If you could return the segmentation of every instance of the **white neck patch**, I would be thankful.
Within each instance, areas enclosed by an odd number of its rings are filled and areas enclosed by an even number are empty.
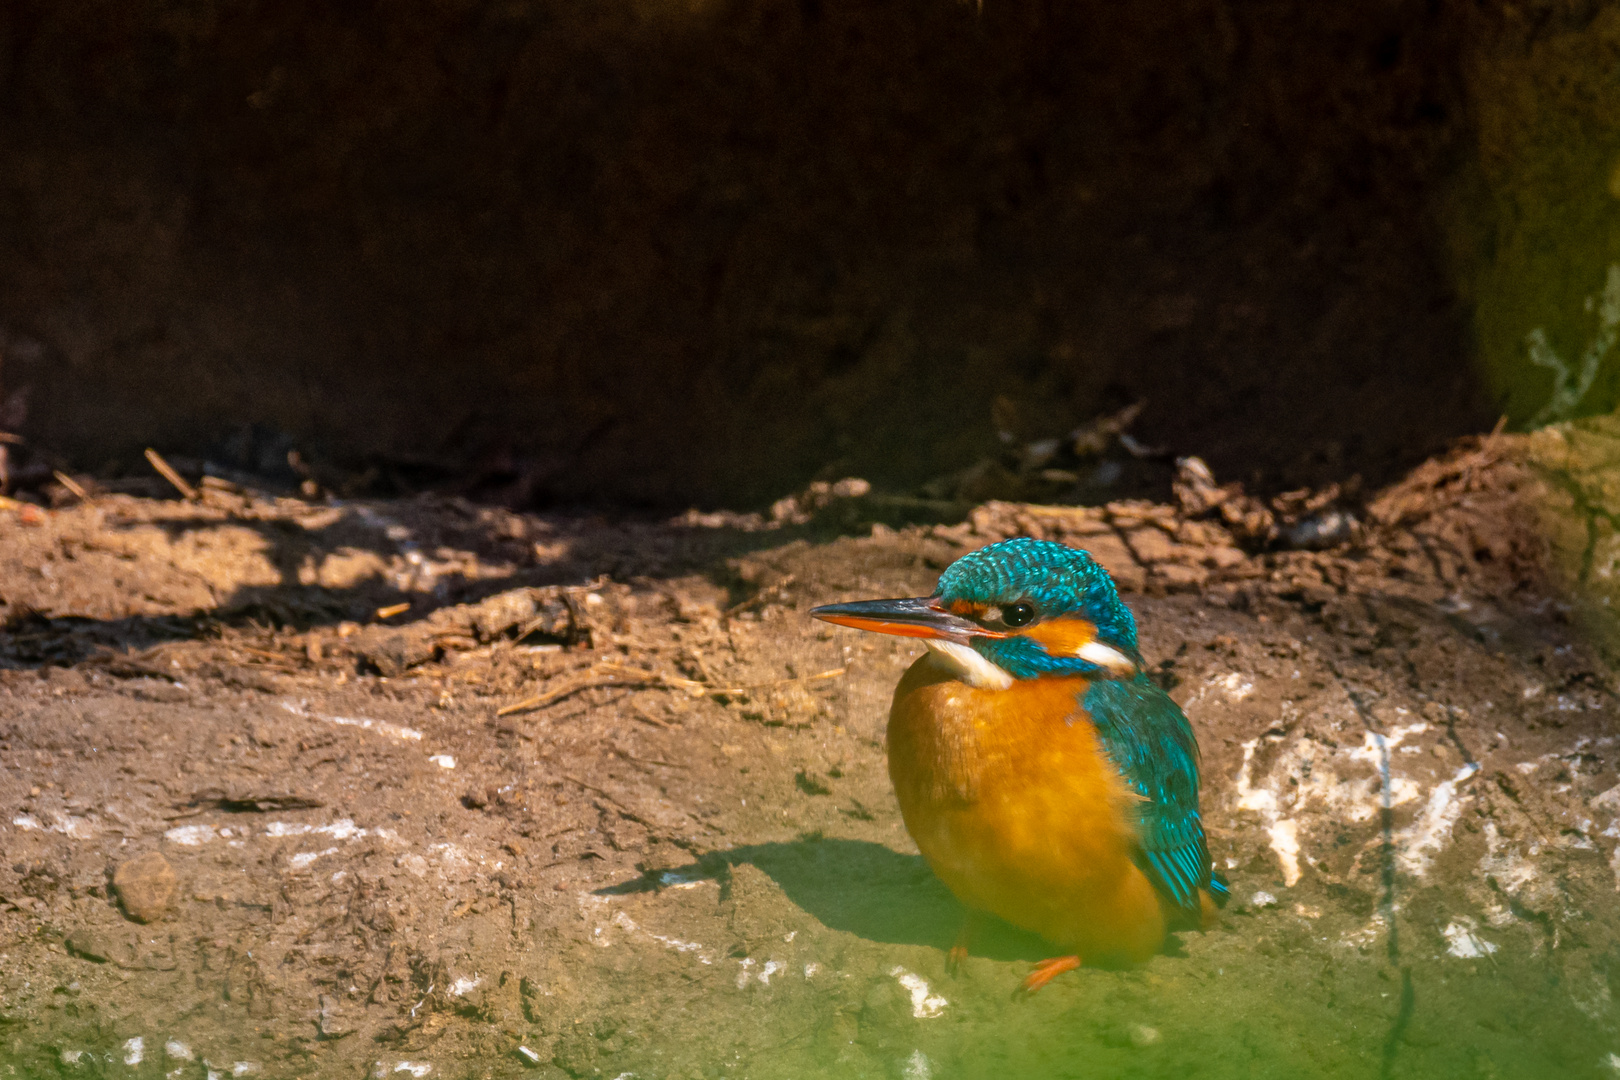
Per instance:
[[[959,680],[975,688],[997,690],[1005,690],[1013,684],[1015,678],[1006,671],[984,657],[968,645],[937,639],[930,639],[925,643],[937,660],[949,668]]]
[[[1097,665],[1115,675],[1125,675],[1134,674],[1137,669],[1135,663],[1118,650],[1100,641],[1094,639],[1075,651],[1074,655],[1078,658]]]

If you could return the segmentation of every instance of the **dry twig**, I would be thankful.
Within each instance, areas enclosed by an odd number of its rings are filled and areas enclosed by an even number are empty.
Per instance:
[[[53,475],[61,485],[81,501],[88,501],[89,495],[85,488],[77,482],[69,475],[61,470],[54,470]]]
[[[716,687],[700,681],[629,667],[612,662],[605,662],[588,668],[582,677],[565,685],[497,710],[497,717],[539,709],[587,689],[609,687],[682,690],[696,697],[711,694],[742,694],[791,684],[811,682],[841,676],[848,670],[843,667],[806,676],[779,680],[743,687]]]
[[[145,456],[154,469],[176,488],[187,501],[195,501],[199,496],[197,490],[181,477],[179,473],[154,449],[148,447],[145,451]]]
[[[780,599],[782,591],[795,582],[797,576],[790,573],[778,580],[772,585],[759,589],[754,596],[732,606],[723,613],[723,617],[727,618],[767,603],[773,595]]]

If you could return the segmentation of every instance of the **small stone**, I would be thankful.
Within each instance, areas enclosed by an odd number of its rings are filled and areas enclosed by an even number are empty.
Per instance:
[[[150,923],[162,917],[172,906],[178,894],[178,883],[174,870],[160,853],[151,852],[119,865],[114,875],[113,886],[127,916],[137,922]]]
[[[1284,529],[1282,539],[1288,546],[1311,550],[1319,550],[1349,542],[1356,534],[1358,523],[1354,516],[1346,512],[1330,509],[1309,516]]]
[[[112,949],[106,938],[96,931],[86,928],[79,928],[70,933],[65,940],[65,945],[71,954],[96,963],[105,963],[111,959]]]
[[[342,1038],[353,1033],[354,1027],[341,1015],[339,999],[331,995],[322,994],[320,998],[320,1006],[318,1018],[320,1038],[329,1040]]]
[[[386,677],[396,677],[408,669],[432,659],[434,652],[433,642],[421,633],[396,631],[383,627],[375,627],[367,630],[358,637],[353,647],[355,651],[377,669],[378,673]]]
[[[1128,1038],[1131,1045],[1136,1048],[1141,1049],[1155,1044],[1161,1040],[1161,1033],[1155,1028],[1140,1024],[1133,1024],[1128,1031]]]

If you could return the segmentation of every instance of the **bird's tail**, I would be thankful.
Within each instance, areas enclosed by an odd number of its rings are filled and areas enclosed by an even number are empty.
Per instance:
[[[1230,898],[1230,888],[1222,875],[1212,872],[1211,877],[1206,886],[1199,890],[1199,928],[1206,930],[1213,928],[1218,922],[1220,909],[1225,907]]]

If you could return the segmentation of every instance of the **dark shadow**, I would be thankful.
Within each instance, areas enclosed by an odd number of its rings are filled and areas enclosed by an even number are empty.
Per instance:
[[[323,444],[334,461],[381,464],[378,491],[480,475],[524,504],[759,505],[818,476],[858,475],[900,492],[972,465],[1001,446],[989,405],[998,394],[1025,410],[1013,434],[1042,439],[1140,398],[1148,401],[1137,436],[1271,491],[1360,476],[1375,488],[1460,433],[1487,429],[1497,416],[1469,363],[1470,315],[1454,284],[1453,176],[1473,148],[1471,5],[1259,5],[1171,2],[795,4],[764,0],[643,10],[637,5],[333,5],[301,0],[210,15],[205,49],[176,31],[167,6],[137,6],[109,21],[90,0],[22,0],[6,5],[0,54],[0,189],[6,392],[32,387],[27,436],[92,466],[154,443],[212,455],[220,428],[249,431],[230,457],[256,469],[291,445]],[[289,41],[307,44],[308,64],[289,63]],[[254,423],[295,439],[251,436]]]
[[[162,643],[202,636],[230,627],[272,627],[300,632],[344,622],[373,623],[378,609],[410,604],[386,625],[402,632],[443,607],[475,603],[511,589],[581,585],[604,576],[620,581],[651,581],[701,573],[728,591],[730,604],[746,604],[763,586],[739,580],[727,562],[738,556],[799,541],[825,543],[839,536],[868,533],[877,521],[890,526],[958,520],[962,507],[918,500],[851,499],[818,509],[804,521],[778,526],[753,515],[707,515],[703,521],[684,524],[663,519],[556,517],[522,519],[535,535],[504,537],[482,515],[491,510],[460,499],[432,499],[371,505],[344,504],[329,522],[314,527],[288,518],[244,513],[218,518],[177,514],[121,520],[109,513],[104,529],[159,528],[172,540],[227,527],[255,532],[278,580],[214,595],[214,604],[187,612],[106,619],[71,616],[50,617],[18,605],[0,614],[0,667],[70,666],[93,659],[114,675],[172,678],[173,673],[145,665],[133,655]],[[387,560],[403,557],[411,569],[399,578],[377,572],[340,589],[302,582],[306,569],[342,552],[366,552]],[[441,546],[515,568],[496,578],[427,570],[427,563]],[[564,554],[548,559],[534,555],[533,540],[563,541]]]
[[[732,866],[751,864],[771,877],[791,901],[826,926],[879,943],[921,945],[948,951],[968,911],[942,884],[920,856],[902,854],[873,842],[808,836],[794,842],[750,845],[710,854],[691,865],[658,872],[598,891],[598,895],[620,895],[657,890],[675,882],[709,878],[728,884]],[[972,942],[970,955],[1008,961],[1036,961],[1052,955],[1053,947],[1043,939],[992,917],[985,917]]]
[[[48,617],[32,611],[21,611],[0,623],[0,669],[68,667],[95,659],[107,673],[120,677],[173,679],[175,674],[144,663],[134,655],[165,642],[189,639],[204,632],[204,620],[196,616],[138,616],[105,620],[80,617]]]

